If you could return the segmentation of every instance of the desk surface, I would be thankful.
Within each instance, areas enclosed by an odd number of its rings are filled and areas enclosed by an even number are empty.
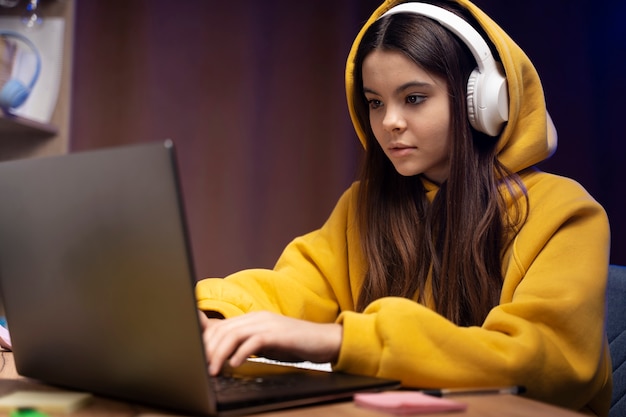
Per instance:
[[[420,416],[443,417],[447,416],[462,417],[580,417],[580,414],[535,401],[512,395],[485,395],[483,396],[460,396],[453,399],[469,404],[467,410],[462,413],[457,412],[453,413],[424,414]],[[124,402],[112,400],[96,396],[88,405],[70,415],[78,417],[158,417],[175,416],[161,410],[156,410]],[[306,417],[321,416],[344,417],[393,417],[392,414],[373,411],[357,407],[351,402],[337,403],[278,411],[255,415],[259,417]],[[55,391],[53,387],[22,377],[17,374],[11,352],[1,351],[0,356],[0,396],[20,390],[30,390]]]

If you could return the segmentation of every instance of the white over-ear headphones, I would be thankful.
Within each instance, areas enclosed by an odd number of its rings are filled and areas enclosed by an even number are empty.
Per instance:
[[[11,78],[0,88],[0,109],[7,111],[19,107],[26,101],[34,86],[39,76],[41,69],[41,57],[35,45],[25,36],[17,32],[12,31],[0,30],[0,37],[4,37],[18,39],[29,47],[34,53],[36,61],[35,66],[35,72],[30,81],[26,84],[15,78]]]
[[[481,35],[466,21],[457,15],[447,10],[431,4],[417,2],[401,3],[382,14],[381,18],[388,15],[407,12],[421,15],[435,20],[458,36],[469,48],[477,63],[477,67],[469,77],[467,89],[468,116],[471,124],[477,130],[496,137],[501,131],[504,124],[508,119],[508,98],[507,81],[501,66],[495,61],[487,44]]]

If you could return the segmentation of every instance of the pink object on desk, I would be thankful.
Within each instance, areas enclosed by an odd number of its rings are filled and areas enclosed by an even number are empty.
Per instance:
[[[7,350],[12,350],[11,340],[9,332],[4,326],[0,325],[0,347],[1,347]]]
[[[356,405],[381,411],[402,415],[440,412],[457,411],[462,411],[467,408],[467,404],[456,401],[431,396],[415,391],[388,391],[390,392],[372,393],[359,393],[354,395],[354,401]]]

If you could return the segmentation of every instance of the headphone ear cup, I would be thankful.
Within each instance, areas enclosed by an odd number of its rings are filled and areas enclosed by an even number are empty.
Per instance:
[[[485,80],[484,93],[486,95],[485,102],[485,111],[483,123],[488,134],[493,131],[492,137],[500,133],[504,124],[508,119],[509,106],[508,85],[507,80],[500,65],[496,63],[496,70],[490,72]]]
[[[497,68],[484,74],[475,69],[471,74],[468,80],[467,89],[467,99],[468,117],[472,126],[477,130],[487,134],[492,137],[496,136],[501,132],[503,124],[508,120],[508,94],[506,78],[500,68]]]
[[[467,107],[468,117],[471,125],[477,130],[482,131],[478,118],[478,105],[476,99],[478,79],[480,75],[479,71],[476,69],[472,71],[469,77],[467,85]]]
[[[23,83],[16,79],[9,79],[5,84],[0,91],[0,108],[9,110],[7,109],[18,107],[24,103],[28,97],[30,92],[30,89],[26,87]]]
[[[15,78],[9,79],[0,89],[0,109],[7,111],[7,112],[20,106],[27,100],[37,81],[42,67],[41,56],[35,44],[27,37],[18,32],[0,29],[0,37],[11,38],[19,40],[30,48],[35,58],[35,70],[30,81],[25,83]]]

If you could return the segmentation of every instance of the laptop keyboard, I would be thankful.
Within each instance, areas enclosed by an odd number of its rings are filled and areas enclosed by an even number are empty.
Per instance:
[[[261,377],[253,377],[234,374],[230,375],[221,375],[212,379],[215,390],[218,394],[226,394],[231,395],[235,394],[257,392],[272,389],[282,388],[291,385],[294,381],[293,377],[285,375],[280,375]]]
[[[223,369],[220,375],[211,379],[214,390],[220,398],[228,397],[233,398],[239,395],[245,394],[253,396],[261,392],[265,393],[272,392],[278,395],[283,395],[286,388],[295,385],[301,385],[301,374],[307,370],[325,370],[319,374],[330,373],[330,364],[322,364],[282,362],[257,357],[248,359],[248,363],[239,368],[230,368]],[[254,366],[253,371],[249,368],[243,369],[247,366]],[[268,365],[273,365],[268,368],[263,368]]]

